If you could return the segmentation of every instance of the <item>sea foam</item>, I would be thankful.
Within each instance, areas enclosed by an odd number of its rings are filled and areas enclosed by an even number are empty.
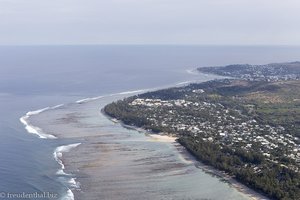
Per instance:
[[[73,176],[72,174],[68,174],[64,172],[65,167],[62,161],[62,159],[63,153],[68,152],[73,148],[74,148],[80,145],[82,143],[77,143],[73,144],[65,145],[57,147],[53,153],[54,159],[58,162],[61,167],[62,168],[58,170],[56,174],[59,176],[63,177],[63,184],[65,184],[68,188],[67,193],[63,198],[62,196],[61,200],[74,200],[74,195],[72,191],[72,189],[80,189],[80,185],[79,182],[76,182],[76,178],[72,177]]]
[[[25,115],[20,118],[20,122],[24,125],[28,133],[34,134],[38,136],[43,139],[55,139],[57,138],[53,135],[44,133],[41,128],[34,126],[31,124],[30,124],[29,120],[30,116],[39,114],[45,111],[53,109],[56,109],[63,106],[63,104],[60,104],[52,107],[48,107],[41,109],[33,111],[30,111],[25,114],[27,115]]]
[[[96,100],[106,97],[114,96],[119,95],[125,95],[130,94],[139,93],[147,91],[146,89],[142,89],[144,90],[139,90],[127,91],[118,93],[114,93],[112,94],[100,96],[87,98],[81,99],[76,101],[76,103],[80,104],[85,103]]]
[[[57,147],[54,152],[53,154],[55,159],[60,165],[62,170],[66,169],[65,168],[65,167],[61,159],[62,157],[62,153],[67,152],[69,152],[71,149],[76,147],[82,143],[76,143],[74,144],[66,145]]]
[[[187,85],[193,82],[194,81],[183,81],[185,82],[180,82],[176,84],[176,86],[180,86]]]
[[[195,75],[199,75],[200,74],[198,70],[194,68],[192,69],[188,69],[185,71],[189,74]]]
[[[79,100],[78,100],[75,102],[79,104],[88,102],[99,99],[105,97],[103,96],[98,96],[96,97],[86,98]]]
[[[136,90],[123,92],[115,94],[116,95],[121,95],[130,94],[144,92],[148,90],[143,89],[141,90]]]
[[[61,200],[74,200],[74,196],[73,192],[69,189],[68,189],[67,193],[63,198],[62,196]]]

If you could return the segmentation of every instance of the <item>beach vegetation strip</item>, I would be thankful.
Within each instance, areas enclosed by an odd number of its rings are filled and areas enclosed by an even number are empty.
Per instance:
[[[121,121],[125,124],[142,128],[152,132],[178,137],[178,142],[202,162],[225,172],[240,182],[273,199],[300,199],[300,148],[299,144],[300,112],[300,82],[297,78],[285,80],[280,79],[272,80],[252,80],[240,79],[225,79],[209,81],[204,83],[191,84],[183,87],[177,87],[150,92],[126,98],[112,103],[104,107],[103,111],[111,117]]]

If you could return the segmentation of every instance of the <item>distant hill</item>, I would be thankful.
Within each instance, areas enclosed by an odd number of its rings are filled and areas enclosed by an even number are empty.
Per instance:
[[[201,67],[197,69],[199,72],[206,73],[215,74],[223,76],[228,76],[232,77],[245,79],[250,80],[264,80],[268,81],[289,80],[300,80],[300,62],[296,62],[278,63],[274,63],[263,65],[238,64],[224,66],[208,67]]]

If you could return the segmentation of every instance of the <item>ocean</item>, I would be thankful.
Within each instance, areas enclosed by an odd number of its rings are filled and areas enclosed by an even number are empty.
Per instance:
[[[33,115],[35,111],[45,108],[56,110],[58,105],[71,105],[80,99],[121,93],[145,89],[168,87],[184,83],[209,80],[213,77],[196,74],[194,69],[203,66],[213,66],[242,63],[257,64],[263,64],[275,62],[282,62],[299,61],[300,55],[300,47],[286,46],[160,46],[156,45],[150,46],[128,46],[124,45],[100,46],[0,46],[0,108],[1,112],[0,123],[0,196],[12,199],[20,199],[20,195],[31,194],[31,199],[72,199],[69,189],[72,183],[62,181],[56,172],[63,167],[57,158],[60,149],[56,149],[62,145],[82,143],[69,138],[61,139],[50,139],[48,135],[35,134],[29,125],[25,130],[24,116]],[[23,123],[19,120],[23,117]]]

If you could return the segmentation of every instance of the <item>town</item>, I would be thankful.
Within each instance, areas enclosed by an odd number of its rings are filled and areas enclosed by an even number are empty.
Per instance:
[[[223,146],[225,145],[234,148],[236,147],[248,150],[255,146],[259,146],[258,150],[264,155],[274,162],[278,162],[275,154],[278,150],[286,157],[293,159],[298,163],[300,163],[300,145],[298,145],[299,139],[289,134],[284,134],[285,128],[281,126],[275,127],[268,124],[261,124],[254,119],[243,115],[237,110],[226,108],[220,103],[216,104],[207,102],[196,102],[183,100],[174,100],[164,101],[160,99],[145,99],[137,98],[129,105],[138,107],[143,105],[143,109],[146,114],[146,118],[150,123],[150,127],[164,127],[170,133],[179,133],[193,135],[195,138],[200,137],[205,141],[215,142]],[[197,115],[190,114],[190,109],[197,113],[201,113],[201,115]],[[299,166],[291,166],[295,171],[299,171]]]
[[[300,80],[300,62],[291,62],[289,63],[277,63],[262,65],[237,64],[233,65],[224,66],[216,67],[201,67],[197,69],[199,72],[216,74],[218,75],[238,78],[248,80],[264,80],[269,82],[273,81],[288,80]]]
[[[125,124],[142,128],[149,131],[178,137],[178,142],[182,145],[203,163],[210,165],[234,177],[241,182],[273,199],[300,199],[300,193],[300,88],[300,82],[296,73],[285,80],[286,74],[283,70],[283,75],[277,71],[271,74],[277,74],[278,79],[257,79],[254,72],[251,80],[242,78],[213,80],[208,82],[191,84],[187,86],[170,88],[146,93],[126,98],[110,104],[104,108],[104,112],[111,117],[121,121]],[[265,73],[265,77],[271,77],[269,73]]]

